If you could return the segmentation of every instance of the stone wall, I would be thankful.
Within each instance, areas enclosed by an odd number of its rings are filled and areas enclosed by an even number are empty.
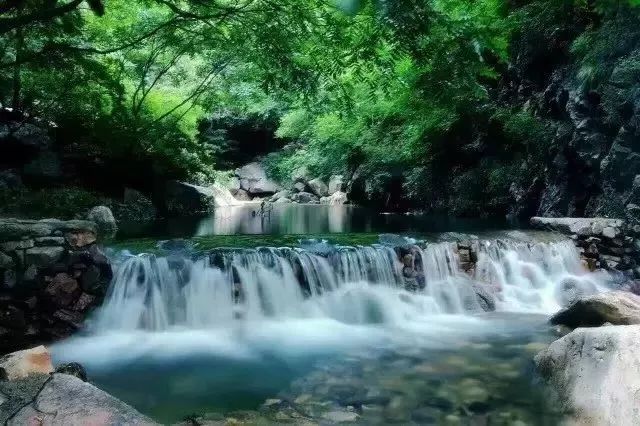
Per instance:
[[[50,219],[38,221],[10,219],[0,219],[0,354],[39,343],[52,341],[69,335],[80,328],[88,311],[101,302],[112,276],[111,265],[97,244],[98,232],[94,222],[76,220],[64,221]]]
[[[600,218],[547,218],[535,217],[530,220],[533,227],[559,232],[569,236],[580,250],[581,256],[586,266],[592,271],[602,269],[618,274],[620,278],[629,281],[640,279],[640,225],[632,225],[620,219]]]

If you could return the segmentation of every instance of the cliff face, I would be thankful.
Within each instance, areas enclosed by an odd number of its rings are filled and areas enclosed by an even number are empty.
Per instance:
[[[569,16],[552,31],[534,35],[535,28],[527,29],[520,34],[513,45],[512,64],[499,92],[500,101],[522,108],[544,123],[552,135],[551,141],[538,141],[545,155],[535,181],[529,187],[521,184],[511,186],[511,212],[517,215],[566,216],[604,216],[636,219],[640,197],[640,35],[637,12],[628,10],[598,20],[591,16]],[[530,154],[526,161],[536,161]]]

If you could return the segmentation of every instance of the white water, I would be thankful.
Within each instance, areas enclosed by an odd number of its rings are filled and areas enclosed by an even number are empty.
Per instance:
[[[238,358],[251,357],[267,349],[276,351],[284,357],[313,353],[334,352],[369,345],[392,345],[399,339],[430,347],[444,346],[461,337],[493,330],[490,322],[476,315],[481,310],[473,288],[480,285],[495,296],[498,311],[549,314],[555,312],[572,293],[601,291],[604,277],[586,272],[571,242],[529,243],[509,241],[481,241],[476,269],[471,275],[462,271],[454,243],[433,243],[423,248],[411,247],[418,282],[423,288],[416,291],[405,291],[401,264],[394,248],[380,245],[368,247],[340,248],[324,257],[303,249],[266,249],[219,252],[195,261],[179,257],[133,256],[121,260],[104,304],[89,328],[89,336],[72,339],[54,348],[54,356],[61,361],[77,360],[91,367],[128,362],[143,357],[182,357],[199,354]]]

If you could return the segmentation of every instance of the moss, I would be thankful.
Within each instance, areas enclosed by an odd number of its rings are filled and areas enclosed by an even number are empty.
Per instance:
[[[297,234],[283,235],[224,235],[201,237],[196,237],[188,240],[195,245],[196,249],[204,251],[222,247],[235,248],[278,247],[295,247],[300,245],[300,241],[311,239],[325,240],[332,244],[339,245],[370,245],[379,242],[379,233],[345,233],[343,234],[309,234],[301,235]],[[117,250],[128,250],[134,253],[159,253],[158,241],[154,239],[133,239],[113,242],[110,247]]]

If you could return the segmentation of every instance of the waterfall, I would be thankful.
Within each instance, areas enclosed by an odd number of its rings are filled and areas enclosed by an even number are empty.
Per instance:
[[[478,296],[494,298],[496,309],[505,311],[551,313],[577,295],[599,292],[603,287],[603,277],[585,270],[571,241],[551,242],[527,242],[494,240],[477,242],[478,258],[473,271],[464,270],[457,251],[457,244],[449,242],[405,246],[401,248],[384,245],[361,247],[336,247],[322,254],[306,248],[262,248],[251,250],[219,250],[195,259],[176,255],[161,257],[150,255],[129,256],[117,262],[117,273],[94,324],[96,330],[143,330],[160,331],[176,328],[204,329],[242,320],[329,318],[349,324],[401,323],[424,316],[448,314],[464,315],[480,311],[482,299]]]

